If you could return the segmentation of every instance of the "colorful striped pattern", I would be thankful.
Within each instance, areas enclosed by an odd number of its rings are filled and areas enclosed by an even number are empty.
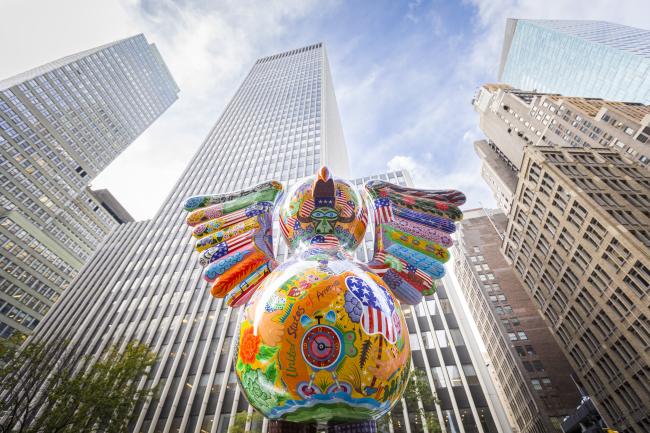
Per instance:
[[[195,247],[199,254],[198,263],[205,268],[203,275],[204,279],[211,283],[211,294],[217,298],[226,298],[227,305],[238,306],[251,296],[253,292],[276,265],[272,250],[272,212],[281,195],[282,185],[272,180],[240,192],[217,195],[206,195],[191,197],[185,201],[184,209],[190,212],[186,219],[187,224],[193,227],[192,236],[197,239]]]
[[[423,199],[430,200],[434,200],[451,204],[455,206],[460,206],[464,204],[466,200],[465,194],[457,190],[428,190],[405,187],[380,180],[373,180],[366,183],[365,187],[371,195],[374,198],[383,194],[385,196],[391,192],[399,194],[414,196]]]
[[[207,235],[198,240],[195,245],[195,249],[199,252],[217,244],[228,240],[245,232],[254,231],[260,228],[260,224],[257,218],[249,218],[243,221],[219,231]]]
[[[443,278],[445,272],[444,266],[439,262],[420,253],[399,245],[395,244],[387,248],[386,252],[401,259],[410,264],[422,270],[435,279]]]
[[[273,262],[266,262],[254,271],[241,282],[228,292],[224,299],[226,304],[234,308],[243,305],[266,277],[271,273],[274,268]]]
[[[305,198],[301,205],[299,209],[299,214],[305,217],[309,217],[314,209],[314,203],[313,198]]]
[[[443,264],[448,261],[450,256],[447,248],[453,245],[450,234],[456,231],[455,221],[462,220],[462,212],[459,208],[465,201],[464,193],[454,190],[423,190],[401,186],[378,180],[372,180],[365,185],[366,191],[374,206],[375,228],[375,254],[369,266],[380,275],[399,299],[406,304],[415,304],[421,301],[424,295],[432,294],[435,289],[434,279],[441,278],[445,272]]]
[[[245,259],[248,256],[254,251],[254,246],[251,245],[238,251],[232,252],[221,258],[207,265],[204,270],[204,279],[209,282],[213,282],[221,275],[228,271],[231,267]]]
[[[246,208],[238,210],[223,216],[198,225],[193,230],[193,236],[199,238],[211,233],[221,230],[231,225],[238,223],[254,216],[260,215],[264,213],[272,212],[273,208],[273,204],[268,202],[262,202],[250,206]]]
[[[239,250],[252,243],[252,233],[244,233],[227,241],[220,243],[215,246],[203,251],[199,257],[199,262],[201,266],[205,266],[223,257],[229,253]]]
[[[274,181],[269,181],[241,191],[230,193],[214,195],[201,195],[190,197],[186,200],[183,207],[185,211],[191,212],[198,209],[207,207],[211,205],[234,201],[243,197],[248,197],[258,192],[267,190],[272,191],[281,192],[283,188],[280,182]]]
[[[388,197],[393,203],[399,206],[414,210],[426,212],[431,214],[450,219],[454,221],[461,221],[463,215],[458,207],[434,200],[427,201],[423,199],[411,196],[401,196],[394,194],[389,194]]]
[[[408,209],[402,208],[395,208],[394,211],[395,215],[411,221],[425,225],[451,234],[456,231],[456,227],[453,221],[444,218],[428,215]]]
[[[434,284],[432,277],[421,269],[414,267],[401,259],[383,251],[375,253],[373,260],[380,262],[400,273],[404,272],[407,273],[412,273],[418,278],[422,280],[426,285],[430,287]],[[399,267],[395,266],[396,261],[400,265]]]
[[[374,199],[374,209],[375,225],[380,224],[392,222],[394,217],[392,206],[390,200],[384,198]]]
[[[382,229],[384,233],[383,240],[385,246],[388,244],[397,243],[412,250],[420,252],[443,263],[447,262],[449,259],[449,254],[447,249],[429,240],[400,231],[395,229],[389,225],[384,225]]]
[[[404,219],[396,216],[394,220],[390,225],[391,227],[404,232],[413,234],[413,235],[428,239],[445,247],[451,247],[453,244],[451,236],[445,232],[433,228],[428,226]]]
[[[346,216],[352,216],[354,213],[354,202],[348,199],[343,192],[339,189],[337,189],[335,195],[336,206],[341,210],[341,215]]]
[[[229,291],[237,286],[241,283],[258,268],[264,264],[268,263],[269,258],[265,255],[257,250],[240,262],[231,267],[228,271],[221,275],[214,283],[211,289],[211,293],[214,297],[221,298],[226,296]]]

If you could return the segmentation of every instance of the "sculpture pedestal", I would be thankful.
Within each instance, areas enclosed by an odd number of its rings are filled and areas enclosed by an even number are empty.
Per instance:
[[[317,424],[296,423],[276,420],[270,420],[268,426],[268,433],[315,433],[319,432],[336,433],[377,433],[377,426],[375,421],[370,421],[347,423],[329,424],[320,428]]]

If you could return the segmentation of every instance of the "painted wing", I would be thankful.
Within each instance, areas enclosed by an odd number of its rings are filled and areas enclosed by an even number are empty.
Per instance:
[[[190,212],[186,219],[187,224],[193,228],[192,235],[196,239],[195,248],[199,254],[199,262],[204,268],[204,279],[211,283],[211,294],[218,298],[224,298],[229,306],[236,307],[245,303],[259,285],[277,266],[273,253],[272,238],[272,222],[273,210],[281,195],[282,186],[279,182],[271,181],[256,186],[249,189],[227,194],[194,196],[187,199],[183,210]]]
[[[449,258],[448,248],[452,245],[451,235],[456,229],[455,222],[462,220],[462,213],[458,206],[465,202],[464,194],[456,190],[425,190],[405,187],[374,179],[365,185],[365,189],[371,201],[371,207],[374,211],[375,236],[374,255],[368,266],[381,276],[399,300],[404,303],[414,305],[420,302],[424,295],[431,295],[435,290],[435,280],[443,277],[445,272],[444,264]]]

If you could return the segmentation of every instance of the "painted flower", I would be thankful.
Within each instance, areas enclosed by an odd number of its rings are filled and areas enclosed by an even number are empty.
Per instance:
[[[243,333],[241,338],[241,342],[239,350],[239,357],[244,363],[251,364],[255,361],[256,355],[258,354],[261,342],[261,338],[253,334],[253,328],[249,326]]]
[[[251,404],[258,409],[266,412],[279,405],[280,401],[282,400],[283,394],[280,390],[274,389],[273,384],[269,381],[261,370],[257,369],[247,369],[241,377],[242,385],[246,392]]]

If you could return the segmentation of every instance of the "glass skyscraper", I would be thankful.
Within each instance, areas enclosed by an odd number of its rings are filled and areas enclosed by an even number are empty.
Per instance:
[[[159,384],[158,397],[138,408],[130,424],[131,432],[188,432],[225,433],[237,413],[251,410],[237,385],[232,363],[235,341],[233,337],[240,312],[227,307],[222,300],[210,296],[194,251],[182,206],[188,196],[204,193],[233,191],[270,179],[276,179],[288,185],[315,173],[321,165],[327,165],[335,176],[349,177],[348,159],[326,52],[322,43],[258,59],[159,211],[151,220],[124,224],[115,229],[35,333],[37,340],[69,339],[75,348],[86,354],[98,355],[110,345],[137,339],[150,345],[161,359],[141,385]],[[494,408],[488,383],[482,386],[480,353],[468,349],[464,337],[443,290],[408,318],[414,347],[420,344],[414,355],[416,365],[426,369],[432,390],[440,389],[441,402],[435,409],[441,419],[449,420],[448,433],[509,433]],[[422,432],[411,425],[409,410],[397,407],[391,431]],[[405,172],[393,172],[381,177],[394,183],[407,184],[411,181]],[[281,260],[287,255],[284,242],[276,242],[276,256]],[[368,250],[359,252],[359,257],[365,260],[372,249],[372,237],[369,233],[366,243]],[[266,430],[266,422],[260,422],[252,431]]]
[[[57,60],[0,82],[0,338],[6,338],[16,330],[27,334],[36,326],[101,242],[116,225],[130,218],[107,191],[91,191],[86,185],[177,99],[178,88],[154,45],[148,43],[142,34]]]
[[[499,81],[520,89],[574,96],[603,98],[612,101],[638,102],[650,105],[650,31],[602,21],[538,20],[508,19],[499,70]]]

